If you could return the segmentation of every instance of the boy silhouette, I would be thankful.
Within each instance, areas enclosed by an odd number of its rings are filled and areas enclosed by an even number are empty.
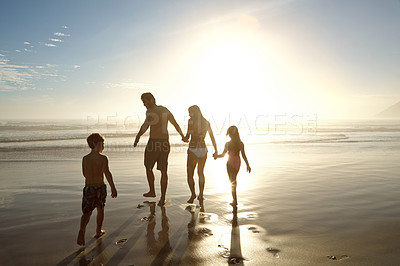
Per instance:
[[[87,139],[87,143],[91,149],[90,153],[83,157],[82,162],[82,171],[85,178],[85,186],[83,190],[82,207],[82,214],[80,223],[80,227],[77,239],[77,244],[82,246],[85,245],[85,235],[86,227],[90,219],[92,212],[96,207],[97,211],[97,224],[95,237],[98,238],[105,234],[105,230],[101,230],[104,218],[104,210],[107,192],[106,186],[104,182],[104,174],[111,188],[111,198],[117,198],[117,191],[114,184],[112,175],[109,169],[107,156],[101,154],[104,149],[104,137],[97,133],[93,133]]]

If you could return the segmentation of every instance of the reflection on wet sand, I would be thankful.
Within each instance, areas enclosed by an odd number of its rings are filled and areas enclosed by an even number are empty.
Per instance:
[[[79,265],[82,266],[91,265],[99,263],[101,263],[108,260],[108,259],[103,252],[106,246],[103,242],[103,238],[100,238],[96,240],[96,244],[94,248],[88,253],[83,252],[78,256],[79,260]]]
[[[145,201],[140,215],[135,214],[124,222],[118,229],[97,240],[91,239],[85,248],[68,256],[57,265],[106,265],[119,265],[124,263],[138,265],[198,265],[221,264],[234,264],[243,265],[244,261],[242,254],[242,243],[240,226],[238,220],[242,218],[235,207],[232,212],[232,216],[221,219],[219,215],[212,213],[205,213],[200,210],[205,206],[187,205],[182,204],[180,208],[157,206],[155,202]],[[171,216],[172,220],[167,217],[167,207]],[[125,229],[129,230],[129,234],[123,233]],[[134,224],[134,230],[128,229]],[[228,208],[223,211],[229,213]],[[247,237],[246,232],[242,236]],[[245,244],[247,239],[243,239]]]
[[[147,244],[147,250],[150,255],[155,257],[151,265],[162,265],[165,260],[166,262],[172,250],[169,239],[169,221],[166,213],[166,209],[164,206],[160,207],[162,216],[161,217],[161,229],[158,233],[158,238],[156,238],[154,230],[156,225],[155,206],[155,201],[148,205],[150,206],[150,212],[149,221],[147,227],[147,232],[146,236]]]

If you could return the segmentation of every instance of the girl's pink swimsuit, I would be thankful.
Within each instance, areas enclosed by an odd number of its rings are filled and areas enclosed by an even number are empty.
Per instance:
[[[228,155],[229,155],[227,163],[229,166],[238,171],[239,171],[241,163],[241,161],[239,153],[235,153],[230,151],[228,151]]]

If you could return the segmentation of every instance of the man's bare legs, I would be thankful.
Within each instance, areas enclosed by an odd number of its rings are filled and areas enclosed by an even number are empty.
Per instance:
[[[159,206],[163,206],[165,204],[166,190],[167,192],[168,178],[167,171],[161,171],[161,178],[160,182],[161,190],[161,195],[160,199],[158,203]]]
[[[81,217],[80,229],[79,230],[77,240],[77,244],[81,246],[85,245],[85,233],[86,227],[89,222],[92,212],[88,212],[90,213],[83,214]]]
[[[146,167],[146,174],[148,182],[149,188],[149,192],[143,194],[144,197],[154,197],[156,196],[154,184],[155,178],[154,174],[152,169],[147,169]]]

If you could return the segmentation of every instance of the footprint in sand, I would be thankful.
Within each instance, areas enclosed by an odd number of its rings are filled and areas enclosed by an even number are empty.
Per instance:
[[[256,213],[247,213],[246,216],[246,218],[250,219],[254,219],[258,218],[258,214]]]
[[[200,214],[199,212],[199,217],[200,221],[206,223],[210,223],[214,222],[218,220],[218,215],[211,213],[207,213],[201,212]]]
[[[155,216],[145,216],[141,218],[141,221],[149,221]]]
[[[280,250],[275,248],[269,247],[268,246],[267,251],[270,252],[275,258],[279,258],[279,254]]]
[[[337,261],[347,259],[350,257],[347,255],[342,255],[339,257],[332,255],[331,256],[327,256],[328,259],[333,260],[339,260]]]
[[[226,247],[220,244],[219,243],[218,247],[222,248],[221,255],[221,256],[225,258],[229,258],[230,254],[230,250]]]
[[[197,230],[197,234],[202,236],[207,237],[212,236],[213,234],[211,230],[207,228],[201,228]]]
[[[116,242],[115,244],[120,248],[124,248],[122,247],[126,244],[127,240],[128,239],[124,238],[122,239],[121,239],[117,241]]]
[[[249,261],[245,259],[240,257],[231,257],[230,259],[229,257],[228,264],[239,264],[243,262],[244,261]]]
[[[248,230],[252,231],[254,233],[260,233],[259,229],[258,231],[256,227],[252,226],[247,228],[249,229]]]

